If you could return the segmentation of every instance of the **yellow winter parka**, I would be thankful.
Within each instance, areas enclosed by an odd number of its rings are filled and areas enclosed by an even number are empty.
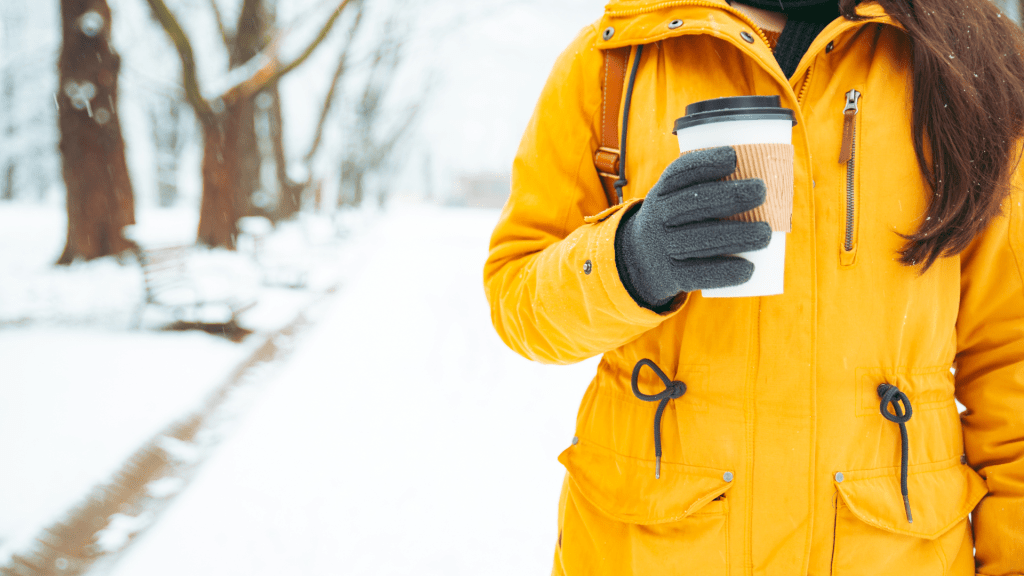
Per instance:
[[[791,79],[785,78],[759,29],[723,0],[611,1],[600,21],[583,30],[556,62],[514,162],[511,195],[492,237],[484,278],[495,328],[516,352],[540,362],[569,363],[604,354],[578,413],[576,435],[559,459],[568,470],[559,506],[554,574],[585,575],[959,576],[1024,574],[1024,194],[1017,188],[999,217],[960,256],[939,259],[925,274],[897,263],[902,234],[917,230],[931,193],[920,173],[911,138],[910,37],[873,2],[859,5],[864,21],[835,20],[816,38]],[[710,98],[752,94],[781,96],[782,104],[796,111],[794,212],[786,249],[785,294],[771,297],[706,299],[696,292],[679,297],[662,315],[636,305],[619,279],[613,242],[621,216],[642,199],[679,152],[671,127],[689,103]],[[603,49],[644,45],[636,76],[628,127],[625,203],[610,208],[593,162],[601,134]],[[660,478],[655,475],[655,402],[641,401],[631,390],[632,368],[645,357],[687,388],[668,401],[662,417]],[[894,385],[912,407],[905,425],[909,522],[901,487],[904,442],[900,424],[882,416],[879,385]],[[859,91],[853,162],[839,163],[848,92]],[[641,393],[652,395],[667,389],[652,369],[643,369],[638,382]]]

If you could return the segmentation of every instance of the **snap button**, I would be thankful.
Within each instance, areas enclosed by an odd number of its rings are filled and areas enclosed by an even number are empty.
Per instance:
[[[579,441],[578,437],[574,436],[572,439],[572,445],[577,445]]]
[[[671,21],[668,25],[669,30],[670,29],[674,29],[678,28],[683,25],[683,20],[679,19],[676,19]]]
[[[585,264],[583,269],[585,274],[590,274],[592,270],[592,264],[591,260],[586,260]]]
[[[723,475],[723,480],[726,482],[732,482],[734,478],[734,476],[732,472],[725,472]]]
[[[844,474],[841,472],[837,472],[835,475],[835,481],[840,483],[844,481]]]
[[[608,27],[603,31],[602,36],[605,41],[610,40],[613,36],[616,30],[612,27]]]
[[[746,31],[741,31],[740,35],[743,39],[744,40],[749,43],[753,43],[754,42],[754,38],[753,37],[750,33]]]
[[[834,42],[831,41],[827,44],[826,49],[826,53],[830,53],[834,48]]]

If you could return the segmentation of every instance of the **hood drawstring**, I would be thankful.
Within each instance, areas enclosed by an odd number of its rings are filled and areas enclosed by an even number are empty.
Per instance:
[[[623,114],[620,149],[619,166],[619,176],[614,185],[619,203],[623,203],[623,187],[628,184],[625,171],[626,155],[626,148],[628,129],[629,116],[632,96],[637,71],[644,45],[637,45],[634,59],[626,90]]]
[[[908,522],[913,523],[909,501],[908,488],[908,472],[909,448],[906,422],[912,417],[912,407],[908,396],[893,385],[882,383],[877,390],[878,394],[881,398],[880,411],[886,419],[899,425],[901,436],[901,493],[903,497]],[[888,411],[891,404],[893,411]]]
[[[680,381],[672,381],[667,376],[654,362],[648,359],[642,359],[635,365],[632,375],[631,384],[633,393],[638,399],[649,402],[659,401],[655,416],[654,425],[654,431],[656,458],[656,479],[660,479],[660,465],[662,453],[661,442],[661,421],[663,413],[669,400],[678,398],[684,395],[687,389],[686,384]],[[647,395],[640,392],[638,385],[639,374],[644,366],[650,367],[661,380],[665,386],[665,390],[655,395]]]

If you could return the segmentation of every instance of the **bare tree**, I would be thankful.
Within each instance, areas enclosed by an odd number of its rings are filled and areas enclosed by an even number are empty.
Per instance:
[[[239,173],[242,177],[238,187],[236,200],[240,215],[263,215],[276,221],[290,217],[298,211],[303,184],[294,182],[289,178],[284,138],[284,122],[278,85],[274,83],[268,86],[248,102],[240,102],[235,108],[239,130],[238,151]],[[267,48],[267,40],[276,33],[275,5],[267,0],[244,0],[234,33],[226,29],[215,0],[210,0],[223,39],[230,55],[231,68],[242,66]],[[275,179],[271,182],[266,181],[262,168],[265,161],[273,163]],[[363,0],[352,0],[357,4]]]
[[[343,47],[333,74],[328,92],[321,107],[321,111],[311,146],[305,157],[307,165],[311,163],[323,141],[324,129],[338,95],[341,81],[348,69],[354,43],[362,22],[364,13],[364,5],[363,0],[354,0],[357,11],[350,24]]]
[[[355,103],[355,118],[352,136],[342,161],[342,192],[338,198],[338,205],[348,204],[360,205],[365,198],[369,177],[376,176],[378,180],[377,199],[382,205],[387,199],[387,166],[400,140],[412,126],[419,112],[422,100],[409,106],[397,115],[390,112],[385,106],[387,98],[392,90],[403,55],[404,35],[397,20],[393,17],[384,26],[384,35],[370,55],[369,66],[364,85]]]
[[[52,57],[46,52],[31,49],[35,39],[30,23],[41,9],[30,3],[0,2],[0,200],[31,199],[43,200],[52,186],[55,177],[59,177],[58,128],[54,112],[52,79],[49,75],[39,73],[40,65],[50,66]]]
[[[155,16],[175,45],[181,59],[186,99],[195,112],[203,129],[204,149],[202,166],[203,176],[203,193],[198,234],[198,241],[207,245],[234,248],[237,231],[237,220],[243,212],[238,207],[239,187],[244,177],[241,168],[239,142],[243,131],[247,129],[246,115],[239,112],[241,107],[252,106],[253,97],[275,85],[280,79],[303,63],[318,48],[342,13],[352,0],[341,0],[317,34],[301,53],[286,62],[282,62],[277,55],[277,43],[272,42],[236,69],[245,72],[236,83],[217,97],[207,99],[201,92],[191,42],[163,0],[147,0]],[[222,36],[227,39],[229,35],[223,25],[223,19],[219,17]]]
[[[254,196],[261,188],[261,155],[255,123],[257,98],[266,101],[268,91],[276,91],[273,85],[253,97],[239,100],[229,109],[234,118],[232,122],[237,126],[236,152],[234,158],[238,177],[235,202],[239,216],[270,215],[262,210],[268,207],[266,202],[253,202]],[[266,48],[271,27],[269,10],[265,0],[244,0],[233,33],[226,33],[221,23],[221,34],[231,41],[226,47],[229,52],[229,65],[232,70],[244,65]]]
[[[160,95],[150,106],[150,118],[156,151],[156,172],[158,192],[158,204],[162,207],[170,207],[176,203],[178,195],[177,180],[179,165],[179,156],[184,148],[185,136],[183,113],[184,104],[179,99]]]
[[[13,73],[5,67],[0,75],[0,94],[4,107],[8,112],[2,126],[4,140],[12,140],[17,131],[14,115],[8,111],[13,108],[13,103],[15,92],[15,81]],[[0,177],[0,200],[10,200],[14,198],[14,183],[17,164],[17,157],[5,150],[4,154],[2,171]]]
[[[59,105],[60,146],[63,162],[63,174],[67,190],[68,233],[65,248],[57,263],[69,264],[77,258],[90,259],[122,252],[136,246],[123,236],[123,227],[134,223],[134,200],[126,162],[117,109],[117,83],[120,61],[110,42],[111,16],[106,0],[61,0],[63,44],[59,62],[60,93],[57,97]]]

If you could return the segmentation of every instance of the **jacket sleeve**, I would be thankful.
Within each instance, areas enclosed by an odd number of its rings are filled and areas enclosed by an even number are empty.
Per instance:
[[[597,28],[591,26],[583,30],[557,60],[525,132],[513,165],[511,194],[491,238],[490,251],[484,269],[484,282],[494,326],[506,344],[525,357],[547,363],[572,363],[618,347],[661,323],[671,312],[661,315],[637,305],[620,281],[615,262],[614,238],[618,223],[632,203],[610,209],[592,159],[599,145],[602,98],[601,93],[603,53],[595,47]]]
[[[989,492],[976,508],[973,515],[978,575],[1004,576],[1024,574],[1024,213],[1023,172],[1018,170],[1013,193],[1004,206],[1003,216],[995,219],[961,256],[961,301],[957,327],[958,348],[956,378],[957,395],[968,410],[962,415],[966,453],[971,464],[986,481]]]

